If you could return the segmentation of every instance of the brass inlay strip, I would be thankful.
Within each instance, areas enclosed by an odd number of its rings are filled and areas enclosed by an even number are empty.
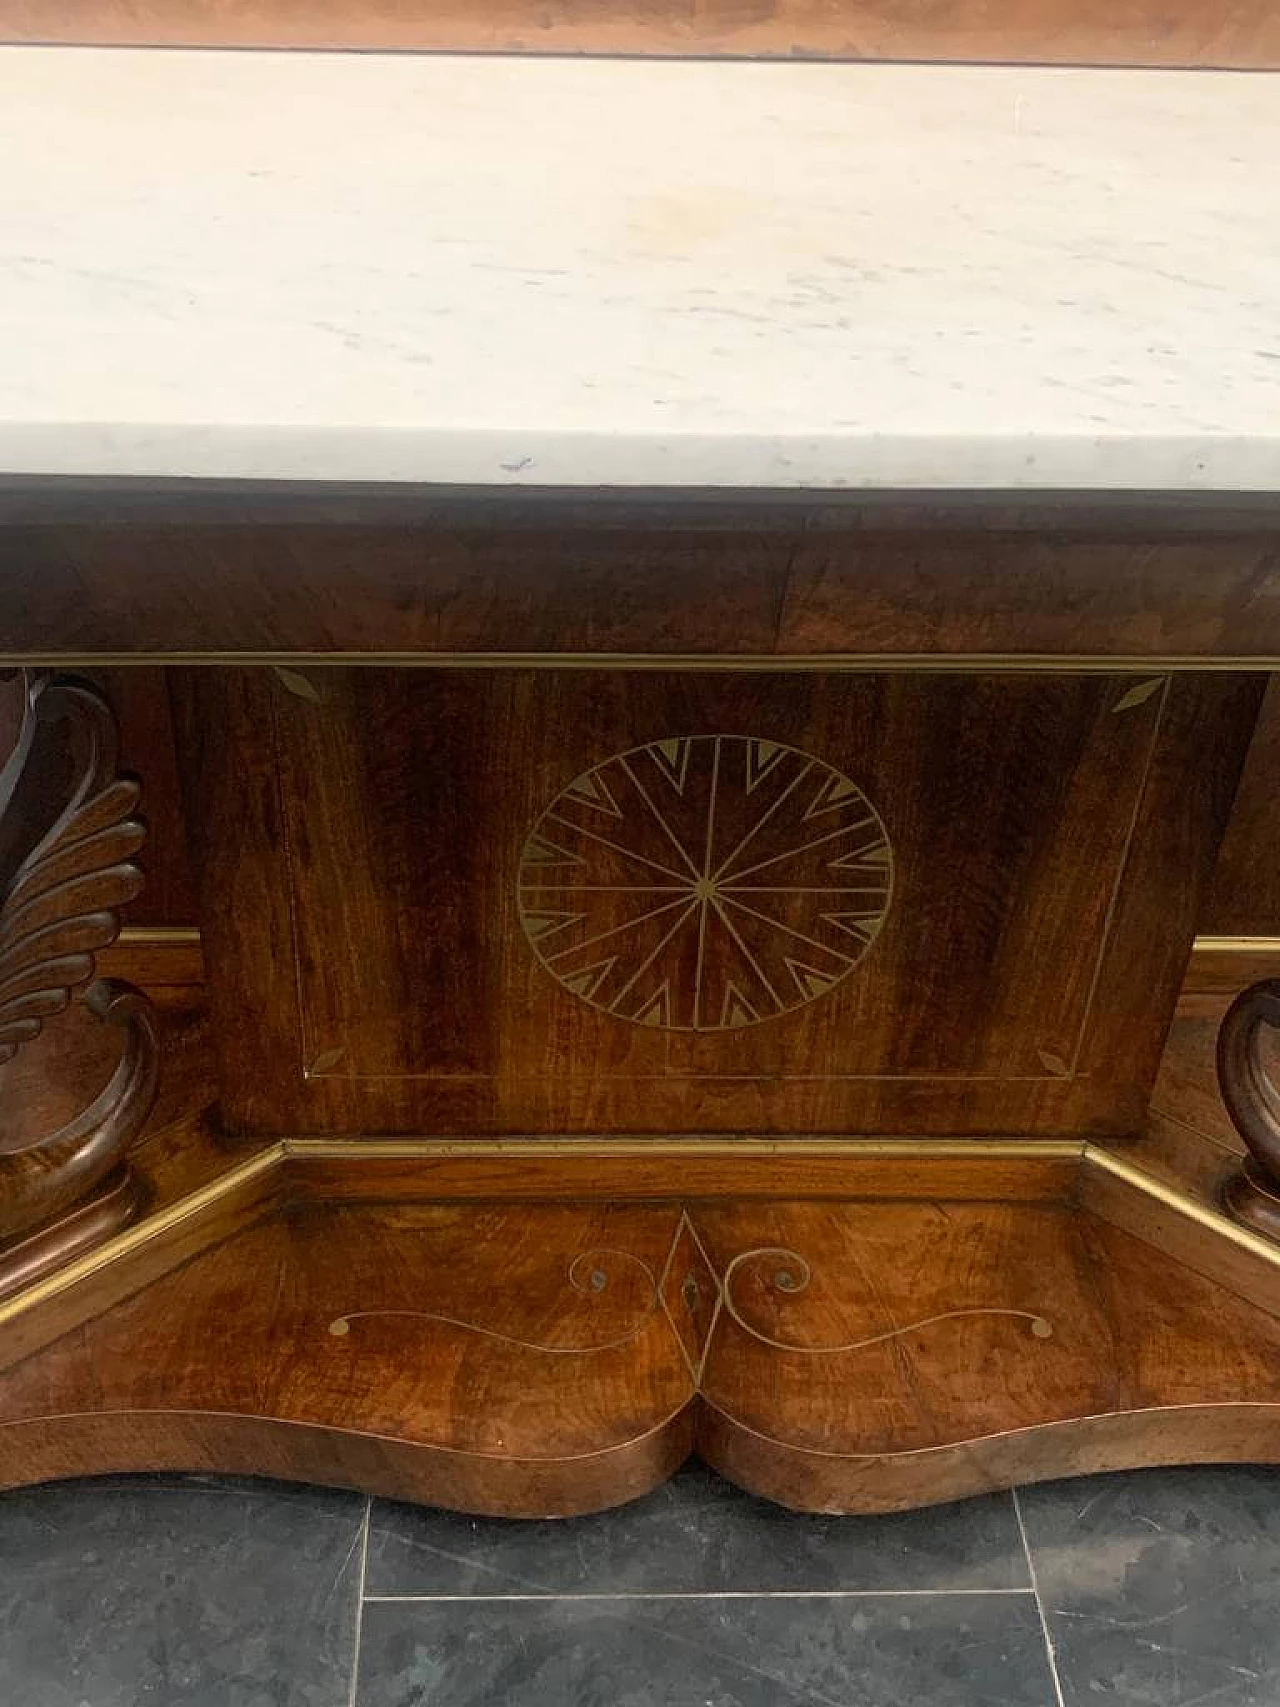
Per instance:
[[[279,1142],[283,1155],[291,1160],[384,1160],[487,1159],[497,1156],[536,1159],[550,1156],[607,1162],[616,1156],[679,1160],[704,1157],[797,1156],[837,1159],[920,1159],[945,1160],[1080,1159],[1085,1148],[1080,1140],[988,1139],[697,1138],[673,1139],[610,1136],[566,1139],[512,1138],[472,1139],[383,1139],[287,1137]]]
[[[1092,1166],[1133,1187],[1211,1233],[1271,1265],[1280,1267],[1280,1244],[1253,1232],[1223,1211],[1151,1175],[1128,1159],[1091,1143],[1083,1146],[1083,1160],[1086,1166]]]
[[[1272,1266],[1280,1267],[1280,1246],[1236,1223],[1223,1212],[1149,1174],[1133,1162],[1095,1144],[1070,1140],[992,1139],[983,1140],[767,1139],[655,1140],[651,1139],[477,1140],[384,1140],[287,1138],[275,1142],[211,1182],[110,1239],[43,1280],[0,1303],[0,1328],[201,1215],[241,1188],[268,1177],[289,1160],[421,1160],[458,1158],[573,1156],[600,1161],[615,1155],[683,1159],[693,1156],[790,1155],[836,1159],[996,1160],[1009,1159],[1079,1160],[1099,1169]]]
[[[0,652],[0,665],[35,667],[119,667],[163,665],[243,667],[372,667],[377,668],[673,671],[799,673],[886,672],[938,674],[973,673],[1128,674],[1280,671],[1280,655],[1214,656],[1180,654],[904,653],[730,654],[726,653],[472,652],[441,653],[260,650],[179,652],[156,650],[145,652]]]
[[[140,947],[160,945],[199,944],[202,935],[200,926],[125,926],[117,938],[117,945]],[[1280,936],[1223,936],[1201,935],[1194,938],[1193,953],[1274,953],[1280,957]]]
[[[189,1221],[197,1218],[242,1187],[273,1173],[282,1164],[284,1145],[275,1143],[234,1167],[222,1176],[131,1226],[35,1284],[0,1303],[0,1331],[14,1318],[47,1302]]]
[[[113,946],[145,947],[191,945],[198,945],[201,940],[201,932],[198,926],[126,926],[120,932]]]

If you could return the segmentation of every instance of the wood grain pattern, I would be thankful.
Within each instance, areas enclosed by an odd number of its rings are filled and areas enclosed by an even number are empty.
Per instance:
[[[991,677],[361,671],[175,671],[173,682],[204,905],[225,1122],[242,1134],[690,1133],[1059,1134],[1138,1130],[1259,689],[1250,678]],[[754,793],[720,794],[718,835],[751,837],[742,877],[788,889],[726,892],[734,932],[700,935],[690,897],[648,894],[653,882],[678,886],[682,839],[702,859],[713,766],[745,765],[757,736],[773,767]],[[830,760],[874,802],[892,851],[893,901],[872,947],[814,919],[850,911],[869,878],[844,847],[865,814],[854,793],[830,802]],[[697,987],[773,1018],[711,1031],[644,1023]],[[690,759],[678,789],[651,757],[645,775],[591,769],[644,741],[712,731],[730,745],[670,749]],[[590,771],[602,798],[556,804],[566,786]],[[555,885],[587,880],[590,912]],[[605,967],[613,1006],[587,998]],[[780,1014],[760,991],[777,988],[794,1004]],[[531,911],[555,929],[526,941]],[[679,943],[665,921],[687,913]]]
[[[276,1461],[294,1459],[310,1439],[373,1443],[426,1448],[416,1471],[435,1497],[481,1511],[576,1510],[612,1502],[662,1479],[688,1451],[692,1376],[658,1289],[680,1218],[678,1208],[547,1207],[531,1214],[419,1204],[371,1216],[340,1209],[295,1215],[240,1233],[68,1340],[6,1377],[0,1402],[0,1480],[15,1475],[14,1453],[32,1450],[22,1419],[68,1413],[68,1353],[84,1378],[103,1354],[115,1370],[93,1411],[129,1414],[113,1445],[118,1466],[131,1450],[151,1457],[173,1438],[173,1412],[197,1435],[208,1418],[229,1437],[232,1418],[255,1419],[244,1441],[275,1435]],[[172,1356],[140,1356],[140,1337],[154,1336],[157,1306],[168,1316]],[[259,1334],[264,1308],[285,1358],[261,1360]],[[499,1281],[508,1300],[495,1312],[490,1294]]]
[[[0,495],[0,656],[116,657],[355,653],[405,658],[469,653],[795,656],[1063,657],[1280,660],[1280,611],[1264,592],[1274,574],[1280,519],[1264,501],[1074,505],[1067,500],[901,501],[757,503],[699,500],[588,504],[550,495],[501,500],[326,495],[313,500],[224,495],[183,501],[166,492],[146,498],[20,490]]]
[[[1210,7],[1204,0],[1132,0],[1120,7],[1068,5],[1064,0],[1030,0],[997,14],[973,0],[929,7],[916,0],[878,0],[826,8],[813,0],[717,0],[694,11],[660,0],[625,6],[564,0],[534,9],[526,0],[504,0],[482,8],[467,0],[358,0],[357,4],[328,0],[142,0],[4,0],[0,7],[0,40],[258,47],[369,48],[476,51],[930,60],[1273,68],[1280,63],[1280,26],[1266,0],[1250,0],[1228,9]]]
[[[1113,1227],[1066,1207],[930,1202],[895,1204],[653,1205],[308,1207],[244,1230],[0,1377],[0,1484],[109,1469],[206,1468],[246,1470],[351,1485],[481,1512],[539,1516],[597,1508],[633,1496],[666,1477],[692,1445],[744,1487],[807,1510],[888,1510],[1024,1480],[1128,1463],[1280,1458],[1280,1323]]]
[[[0,1315],[0,1483],[109,1469],[212,1468],[304,1477],[483,1511],[540,1514],[597,1508],[655,1486],[692,1447],[751,1489],[808,1509],[886,1509],[1078,1469],[1194,1459],[1280,1459],[1280,1263],[1213,1205],[1213,1095],[1191,1057],[1164,1075],[1158,1144],[1137,1137],[1264,682],[1241,666],[1280,658],[1273,583],[1280,512],[1263,502],[661,501],[368,494],[121,493],[11,488],[0,494],[0,647],[14,657],[54,652],[220,661],[169,675],[208,954],[209,1034],[174,993],[163,1011],[181,1061],[134,1165],[156,1194],[154,1214],[32,1284],[28,1249]],[[15,1056],[28,1115],[74,1117],[79,1084],[35,1069],[53,1029]],[[652,928],[668,879],[688,933]],[[823,667],[878,658],[928,665],[920,671]],[[110,1077],[111,1060],[75,1046],[82,1073]],[[818,1134],[880,1141],[815,1149]]]
[[[1280,863],[1273,858],[1278,816],[1276,778],[1280,773],[1280,681],[1271,679],[1241,777],[1228,829],[1221,846],[1200,929],[1207,935],[1280,937]],[[1236,989],[1269,971],[1273,976],[1280,967],[1274,966],[1237,978]]]

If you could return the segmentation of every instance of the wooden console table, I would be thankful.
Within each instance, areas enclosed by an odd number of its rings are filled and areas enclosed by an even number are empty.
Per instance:
[[[1280,1126],[1265,1054],[1280,995],[1264,985],[1234,1009],[1223,1032],[1224,1091],[1254,1156],[1223,1199],[1152,1147],[1147,1110],[1214,855],[1280,636],[1280,105],[1275,76],[13,49],[0,50],[0,633],[11,757],[0,775],[0,1484],[123,1468],[222,1468],[340,1483],[482,1511],[547,1515],[605,1506],[656,1485],[693,1449],[742,1485],[801,1508],[878,1510],[1084,1468],[1280,1456]],[[110,715],[83,671],[140,662],[167,666],[200,894],[208,1022],[99,974],[145,863],[145,800],[118,774]]]

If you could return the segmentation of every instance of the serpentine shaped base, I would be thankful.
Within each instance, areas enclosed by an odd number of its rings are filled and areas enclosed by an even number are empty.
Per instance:
[[[102,1314],[67,1334],[66,1298],[52,1290],[0,1333],[11,1367],[0,1379],[0,1486],[107,1471],[194,1470],[253,1473],[346,1486],[483,1513],[547,1517],[607,1507],[652,1489],[694,1450],[739,1485],[798,1509],[868,1512],[919,1505],[1040,1478],[1141,1464],[1280,1459],[1280,1319],[1168,1254],[1069,1202],[907,1201],[674,1204],[352,1203],[279,1199],[279,1180],[253,1206],[243,1195],[209,1247],[190,1259],[195,1215],[185,1217],[168,1257],[131,1236]]]

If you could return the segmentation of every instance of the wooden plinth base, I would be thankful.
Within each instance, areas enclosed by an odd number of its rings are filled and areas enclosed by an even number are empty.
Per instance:
[[[1247,1159],[1227,1181],[1223,1190],[1224,1204],[1238,1220],[1256,1232],[1274,1241],[1280,1241],[1280,1197],[1253,1161]]]
[[[692,1449],[740,1485],[801,1510],[874,1511],[913,1506],[1033,1479],[1137,1464],[1280,1459],[1280,1320],[1171,1256],[1072,1203],[917,1201],[881,1202],[343,1204],[287,1201],[0,1376],[0,1485],[106,1471],[174,1469],[250,1472],[356,1487],[481,1513],[546,1516],[598,1509],[633,1497],[663,1481]]]
[[[89,1200],[45,1227],[0,1249],[0,1300],[12,1296],[95,1247],[135,1218],[146,1196],[140,1179],[126,1166],[120,1166]]]

